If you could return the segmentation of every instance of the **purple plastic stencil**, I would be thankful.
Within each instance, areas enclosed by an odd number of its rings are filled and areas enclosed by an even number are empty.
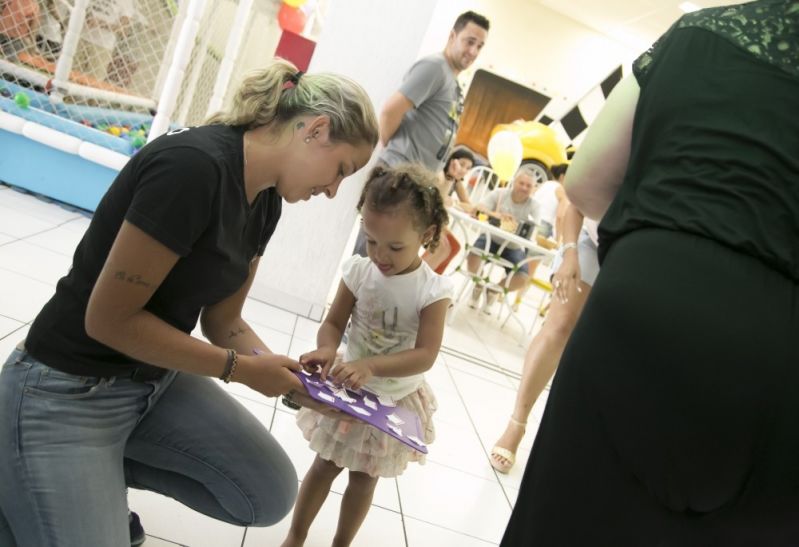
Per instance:
[[[323,382],[318,372],[311,373],[304,370],[296,374],[303,383],[310,396],[316,400],[340,410],[373,426],[414,449],[427,455],[428,449],[424,442],[420,418],[411,410],[395,405],[393,401],[384,399],[366,389],[354,390],[336,386],[329,378]]]

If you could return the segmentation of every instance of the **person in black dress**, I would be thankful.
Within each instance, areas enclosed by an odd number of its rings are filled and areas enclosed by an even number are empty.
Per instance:
[[[569,199],[587,216],[599,220],[601,271],[561,361],[502,546],[593,546],[799,546],[799,116],[799,1],[765,0],[735,6],[707,9],[685,15],[633,65],[633,76],[618,84],[576,155],[565,180]]]

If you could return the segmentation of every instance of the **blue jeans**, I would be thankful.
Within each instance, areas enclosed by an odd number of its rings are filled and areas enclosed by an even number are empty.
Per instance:
[[[126,486],[163,493],[212,518],[243,526],[268,526],[281,520],[292,508],[297,492],[297,475],[287,455],[255,417],[210,379],[190,374],[171,372],[159,380],[139,382],[127,377],[79,377],[52,369],[20,349],[13,351],[0,373],[0,546],[64,547],[129,545]]]

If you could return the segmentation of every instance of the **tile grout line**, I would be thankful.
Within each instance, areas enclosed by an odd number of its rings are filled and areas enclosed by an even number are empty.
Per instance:
[[[451,380],[459,397],[475,433],[480,441],[481,439],[480,445],[486,459],[486,463],[490,466],[490,454],[486,451],[486,447],[483,443],[478,430],[476,426],[458,385],[451,371],[447,365],[447,370],[450,375]],[[502,482],[499,478],[496,470],[493,470],[496,480],[500,487],[512,512],[513,506]]]
[[[402,525],[403,535],[405,542],[405,546],[409,547],[407,531],[405,521],[405,517],[403,509],[402,504],[401,496],[398,482],[397,477],[394,477],[394,481],[397,494],[397,498],[399,507],[399,513]]]
[[[440,352],[463,360],[490,371],[498,373],[510,378],[520,379],[521,375],[505,368],[482,359],[480,359],[461,351],[447,346],[441,346]]]
[[[497,545],[497,544],[474,535],[465,533],[445,526],[416,517],[408,516],[409,519],[424,523],[437,528],[444,530],[473,539],[477,540],[481,542],[486,543],[486,545]]]

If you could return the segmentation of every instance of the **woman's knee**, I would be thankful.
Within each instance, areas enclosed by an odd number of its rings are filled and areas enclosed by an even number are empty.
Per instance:
[[[583,307],[585,296],[581,295],[570,298],[566,303],[562,303],[553,297],[551,306],[547,316],[546,325],[546,329],[552,338],[565,340],[569,338],[575,326]],[[591,289],[583,287],[583,292]]]
[[[241,519],[240,525],[259,527],[271,526],[281,521],[292,509],[296,500],[298,488],[297,476],[293,473],[283,481],[266,481],[259,487],[256,499],[251,499],[251,511],[248,519]],[[249,515],[239,515],[245,517]]]

